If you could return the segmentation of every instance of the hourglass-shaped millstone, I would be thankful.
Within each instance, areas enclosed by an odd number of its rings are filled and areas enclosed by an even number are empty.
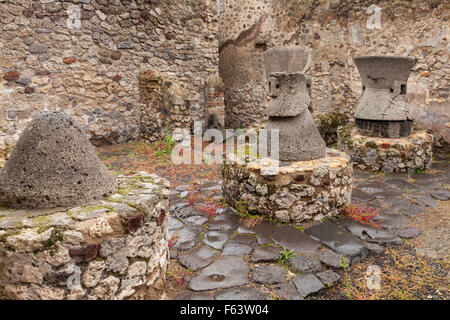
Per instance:
[[[363,90],[363,95],[355,114],[356,124],[360,132],[365,135],[377,137],[393,138],[404,137],[410,135],[413,125],[413,121],[407,105],[407,83],[412,67],[416,64],[417,59],[402,57],[380,56],[370,56],[368,57],[358,57],[354,59],[362,80]]]
[[[266,124],[266,129],[279,129],[279,160],[284,161],[301,161],[317,159],[325,156],[325,151],[326,147],[325,143],[316,127],[308,108],[311,102],[307,86],[310,82],[308,77],[301,73],[297,72],[290,73],[284,72],[273,72],[269,78],[269,87],[271,99],[267,107],[267,114],[270,118]]]

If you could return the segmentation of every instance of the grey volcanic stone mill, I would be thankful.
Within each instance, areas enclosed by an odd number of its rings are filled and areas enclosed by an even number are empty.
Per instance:
[[[87,136],[71,117],[61,111],[52,111],[39,113],[23,132],[18,141],[11,155],[0,172],[0,205],[5,207],[21,209],[64,207],[83,204],[92,200],[99,200],[111,194],[117,190],[117,180],[107,169],[98,157]]]
[[[358,57],[354,59],[362,80],[363,88],[363,96],[355,114],[355,122],[360,132],[364,135],[375,137],[390,138],[396,138],[410,136],[413,125],[413,121],[407,105],[407,83],[412,67],[416,64],[417,59],[404,57],[384,56],[368,56],[366,57]]]
[[[270,118],[266,124],[266,129],[279,129],[279,160],[284,161],[302,161],[311,160],[324,157],[325,153],[326,145],[315,125],[309,110],[311,100],[308,91],[310,84],[309,78],[300,72],[271,72],[269,80],[269,87],[271,99],[267,108],[267,114]]]

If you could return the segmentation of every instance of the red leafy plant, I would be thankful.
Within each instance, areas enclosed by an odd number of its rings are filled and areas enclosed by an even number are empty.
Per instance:
[[[170,265],[167,272],[168,276],[170,276],[174,278],[178,285],[183,286],[186,282],[190,273],[190,271],[185,269],[181,266],[177,264],[174,266],[175,265]]]
[[[176,234],[174,234],[169,240],[168,245],[169,249],[173,248],[177,243],[179,239],[179,236]]]
[[[361,223],[373,226],[379,228],[383,228],[380,224],[383,220],[379,219],[375,221],[372,220],[378,215],[379,208],[374,209],[363,204],[354,205],[350,204],[345,206],[343,210],[343,214]]]
[[[220,204],[216,204],[209,202],[208,202],[203,205],[204,206],[199,206],[198,209],[202,212],[206,214],[211,218],[212,218],[216,217],[218,213],[217,211],[221,208]]]

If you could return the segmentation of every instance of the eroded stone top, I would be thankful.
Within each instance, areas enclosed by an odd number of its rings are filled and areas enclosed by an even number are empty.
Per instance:
[[[117,188],[116,178],[110,173],[98,157],[87,136],[69,115],[61,111],[40,112],[22,133],[10,157],[0,172],[0,206],[21,209],[64,207],[85,203],[89,201],[101,199],[115,192]]]

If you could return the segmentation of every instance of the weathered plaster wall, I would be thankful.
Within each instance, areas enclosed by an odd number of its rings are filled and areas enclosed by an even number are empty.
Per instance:
[[[147,104],[142,103],[139,82],[140,71],[157,71],[176,84],[184,94],[177,98],[183,111],[160,116],[162,122],[168,121],[174,128],[204,117],[205,98],[204,94],[205,80],[217,73],[218,48],[216,37],[217,20],[216,3],[211,0],[88,0],[55,1],[51,0],[0,0],[0,150],[4,150],[16,140],[34,113],[41,110],[63,109],[74,117],[91,137],[94,144],[123,142],[139,137],[141,132],[151,131],[153,122],[141,122],[142,117],[151,112]],[[78,11],[68,9],[74,5],[80,10],[80,28],[72,17]],[[177,121],[181,117],[184,121]]]
[[[361,81],[352,57],[363,55],[399,55],[419,58],[408,83],[408,94],[411,111],[419,125],[439,131],[446,140],[450,141],[449,81],[450,73],[449,61],[450,47],[448,43],[450,6],[448,2],[435,0],[405,0],[395,1],[361,0],[344,1],[340,0],[307,0],[303,1],[285,0],[219,0],[219,39],[220,57],[219,70],[225,84],[225,97],[227,125],[233,127],[259,124],[265,121],[264,110],[267,86],[263,72],[262,53],[268,48],[278,46],[286,47],[300,45],[310,49],[310,66],[307,72],[312,78],[312,103],[316,115],[331,112],[339,112],[351,117],[361,96]]]

